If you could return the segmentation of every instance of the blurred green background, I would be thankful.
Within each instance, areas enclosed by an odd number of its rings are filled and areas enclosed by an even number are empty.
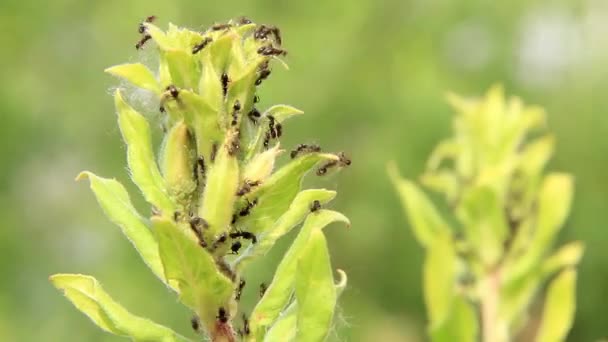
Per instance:
[[[408,0],[269,1],[111,0],[98,1],[54,0],[48,2],[5,0],[0,1],[0,154],[2,158],[0,177],[0,341],[116,341],[120,339],[101,332],[59,294],[47,281],[48,275],[58,272],[86,273],[96,276],[110,293],[132,311],[190,335],[189,314],[149,272],[119,230],[104,218],[86,184],[72,181],[83,168],[128,183],[123,144],[120,139],[110,92],[119,82],[101,71],[109,65],[152,58],[153,46],[136,53],[137,25],[146,15],[157,14],[161,28],[170,22],[198,29],[245,13],[257,22],[277,24],[282,30],[291,71],[277,69],[260,90],[261,108],[277,103],[288,103],[308,113],[287,123],[284,147],[311,140],[330,150],[343,150],[353,157],[353,166],[329,180],[311,179],[311,184],[339,189],[339,195],[333,207],[347,214],[354,223],[349,231],[337,226],[327,230],[334,266],[347,271],[350,285],[343,296],[334,341],[424,341],[425,317],[421,288],[422,251],[412,237],[397,198],[385,175],[387,160],[396,159],[406,177],[416,177],[435,143],[448,134],[452,114],[443,97],[448,89],[464,95],[480,95],[494,82],[503,82],[508,93],[521,95],[527,103],[542,105],[548,109],[550,130],[556,134],[558,147],[550,168],[571,172],[576,176],[576,193],[573,211],[561,240],[583,239],[588,247],[579,276],[577,320],[568,340],[589,342],[608,335],[606,320],[608,289],[608,95],[608,2],[601,0],[562,1]],[[270,280],[272,262],[258,265],[248,277],[251,283]],[[249,306],[255,296],[256,285],[245,291]],[[128,185],[133,197],[137,195],[133,186]]]

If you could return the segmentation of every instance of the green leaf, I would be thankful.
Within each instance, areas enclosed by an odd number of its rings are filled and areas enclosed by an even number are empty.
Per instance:
[[[441,233],[449,230],[449,227],[440,216],[435,207],[425,194],[412,182],[400,177],[396,165],[392,162],[388,167],[389,176],[397,190],[402,202],[403,207],[410,221],[413,232],[419,243],[425,247],[429,246],[437,235]]]
[[[152,147],[150,129],[149,125],[145,118],[126,103],[123,99],[118,89],[115,94],[115,103],[118,113],[118,120],[121,132],[128,148],[127,154],[129,167],[132,179],[142,192],[146,200],[160,210],[164,216],[172,216],[176,208],[174,204],[168,195],[165,182],[160,172],[156,163]]]
[[[189,90],[180,90],[179,96],[181,105],[179,107],[188,125],[194,128],[195,135],[197,140],[197,150],[200,156],[204,156],[206,161],[210,161],[210,157],[212,149],[212,145],[220,143],[224,138],[224,134],[220,129],[217,111],[209,106],[205,98]]]
[[[575,267],[579,262],[583,255],[585,249],[584,244],[580,241],[574,241],[576,242],[571,242],[563,246],[556,252],[544,261],[542,267],[542,272],[546,277],[561,269],[565,267]]]
[[[298,320],[298,306],[296,301],[293,301],[286,310],[281,313],[280,317],[278,317],[276,322],[275,322],[264,336],[263,342],[285,342],[294,341],[296,337],[297,328]]]
[[[573,191],[573,181],[571,176],[566,174],[553,173],[546,176],[541,188],[539,195],[538,202],[539,207],[538,211],[537,232],[536,230],[535,244],[539,244],[539,248],[545,248],[552,241],[564,222],[568,214],[570,209]]]
[[[146,264],[158,278],[167,284],[158,250],[158,244],[152,233],[149,229],[144,220],[133,206],[127,192],[119,182],[113,179],[107,179],[99,177],[90,172],[84,172],[80,173],[75,180],[89,179],[91,188],[96,196],[98,202],[106,215],[112,222],[120,227],[122,232],[129,240],[138,252]],[[173,282],[169,282],[172,288],[176,289],[176,284]]]
[[[166,34],[156,26],[150,23],[143,23],[146,29],[146,33],[149,34],[156,43],[160,49],[164,51],[168,50],[173,49],[175,44],[172,40],[168,38]]]
[[[104,70],[104,71],[110,74],[124,79],[138,87],[149,90],[158,95],[161,93],[161,88],[159,83],[151,71],[144,65],[140,63],[128,64],[130,63],[113,66]]]
[[[311,205],[313,201],[317,200],[322,204],[328,203],[335,197],[336,192],[323,189],[310,189],[299,192],[288,209],[275,223],[271,228],[265,231],[257,237],[258,241],[256,244],[251,244],[234,262],[236,269],[241,270],[255,257],[266,254],[274,245],[278,239],[288,233],[294,227],[300,223],[309,214]]]
[[[176,341],[190,341],[179,335],[170,329],[146,319],[133,315],[112,299],[103,289],[96,279],[90,276],[77,274],[57,274],[50,277],[50,280],[57,289],[61,290],[64,294],[74,305],[78,309],[88,316],[95,324],[105,331],[117,335],[129,337],[136,341],[161,341],[165,342]]]
[[[288,303],[292,295],[294,289],[297,266],[298,261],[309,241],[313,231],[319,230],[333,222],[342,222],[348,225],[350,224],[349,220],[343,215],[335,211],[323,210],[319,210],[313,214],[308,216],[300,232],[283,258],[276,271],[272,282],[252,312],[250,324],[255,337],[261,329],[262,330],[269,326],[278,316]]]
[[[199,216],[205,219],[209,223],[209,228],[205,235],[214,239],[218,235],[228,230],[231,220],[238,187],[239,177],[239,167],[237,158],[229,154],[227,146],[230,142],[231,137],[227,137],[225,144],[220,146],[215,161],[210,167],[207,176],[206,185],[203,194],[203,199],[202,206],[199,210]]]
[[[264,113],[265,117],[266,116],[272,115],[277,122],[282,122],[291,117],[296,115],[300,115],[304,113],[304,112],[294,107],[288,105],[280,104],[279,105],[275,105],[267,109]]]
[[[450,342],[454,341],[465,342],[473,342],[477,341],[478,329],[478,321],[476,312],[472,305],[467,302],[463,296],[457,295],[452,302],[449,315],[435,328],[430,331],[431,341],[436,342]]]
[[[424,296],[429,318],[431,329],[443,322],[449,312],[452,301],[455,294],[455,283],[457,259],[449,233],[445,232],[436,236],[433,242],[429,245],[424,266]]]
[[[241,220],[237,221],[237,224],[246,227],[250,231],[256,233],[264,231],[272,227],[276,221],[287,209],[299,191],[301,187],[302,180],[305,174],[318,163],[324,160],[332,160],[336,158],[335,155],[314,153],[311,153],[293,160],[278,170],[263,183],[252,191],[247,197],[250,198],[257,198],[258,204],[255,206],[250,215]]]
[[[504,242],[509,232],[504,212],[504,204],[494,189],[488,186],[480,186],[471,189],[466,192],[457,210],[457,214],[465,229],[466,235],[480,256],[482,261],[487,265],[494,265],[502,255]]]
[[[180,301],[198,313],[203,323],[209,328],[215,324],[216,316],[220,307],[224,306],[228,303],[233,292],[233,285],[230,279],[220,272],[213,257],[191,237],[186,235],[190,227],[178,226],[173,222],[165,218],[153,217],[152,221],[159,244],[159,250],[167,279],[178,281],[180,292]]]
[[[164,53],[173,84],[179,88],[194,89],[198,82],[199,73],[194,72],[197,68],[195,61],[190,52],[181,50],[166,50]]]
[[[297,268],[295,291],[295,296],[298,303],[297,326],[297,341],[324,341],[328,333],[331,325],[337,298],[326,240],[321,230],[315,230],[311,234],[308,244],[302,253]]]
[[[566,269],[559,274],[550,284],[548,289],[543,311],[542,321],[537,334],[536,342],[551,342],[564,341],[572,325],[574,317],[576,305],[575,301],[576,283],[576,271],[573,269]]]

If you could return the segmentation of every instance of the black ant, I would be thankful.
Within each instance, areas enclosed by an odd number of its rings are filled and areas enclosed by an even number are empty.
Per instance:
[[[205,177],[206,169],[204,158],[203,156],[200,156],[197,158],[197,162],[194,166],[194,178],[198,180],[199,171],[199,169],[203,179]]]
[[[253,233],[245,231],[237,231],[229,234],[230,237],[233,238],[243,238],[249,240],[254,244],[257,243],[257,237]]]
[[[227,147],[228,153],[230,156],[234,156],[239,152],[240,148],[240,130],[237,129],[234,135],[231,139]]]
[[[175,100],[178,100],[179,92],[178,88],[173,85],[168,85],[165,89],[166,92],[161,100],[160,108],[159,109],[161,113],[165,113],[164,102],[165,102],[167,93],[171,97]]]
[[[239,335],[244,336],[242,335],[247,336],[251,333],[250,332],[249,322],[247,317],[243,312],[242,317],[243,322],[243,326],[242,331],[240,328],[239,331]]]
[[[296,158],[299,154],[304,153],[321,152],[321,149],[319,145],[313,144],[309,145],[305,144],[299,144],[295,149],[291,151],[290,156],[292,159]]]
[[[145,23],[149,23],[153,22],[156,18],[157,17],[153,15],[146,18],[143,22],[139,24],[138,31],[140,34],[144,34],[140,41],[137,42],[135,46],[137,50],[141,49],[147,41],[151,39],[151,34],[150,36],[147,32],[146,34],[146,28],[144,24]]]
[[[244,217],[249,215],[252,208],[257,205],[257,199],[256,199],[251,202],[250,203],[247,199],[247,205],[239,212],[239,216]]]
[[[337,165],[343,167],[351,165],[351,160],[342,152],[341,152],[336,156],[338,156],[339,160],[333,160],[328,162],[319,168],[316,173],[319,177],[327,173],[328,169],[329,169]]]
[[[245,288],[246,282],[245,280],[241,278],[239,282],[239,284],[236,292],[235,299],[237,301],[239,301],[241,297],[244,286]]]
[[[241,105],[239,100],[236,100],[233,106],[232,122],[231,123],[232,126],[236,126],[238,122],[238,114],[241,109]]]
[[[253,186],[254,187],[255,187],[261,184],[261,181],[257,180],[258,181],[253,181],[245,180],[243,186],[237,191],[236,195],[238,196],[242,196],[250,192]]]
[[[216,317],[220,322],[224,324],[227,323],[228,319],[227,313],[224,307],[220,307],[218,310],[218,314]]]
[[[250,24],[253,22],[250,19],[244,16],[240,16],[242,17],[238,18],[237,23],[239,25],[245,25]]]
[[[263,297],[267,289],[267,287],[265,283],[261,283],[260,286],[259,293],[260,297]]]
[[[200,320],[198,316],[196,315],[194,315],[191,319],[191,324],[192,328],[195,332],[199,332],[200,326]]]
[[[266,132],[265,137],[263,143],[264,149],[268,149],[270,140],[271,138],[271,134],[270,132]]]
[[[258,120],[261,116],[261,114],[256,108],[252,108],[250,112],[247,115],[250,121],[255,125],[257,124]]]
[[[275,130],[277,138],[280,138],[282,135],[282,125],[279,123],[278,122],[275,126]]]
[[[226,97],[228,89],[228,85],[230,81],[230,80],[227,74],[225,73],[224,72],[221,76],[221,79],[223,96]]]
[[[253,99],[253,103],[257,103],[261,100],[260,99],[258,95],[254,95]]]
[[[258,68],[259,74],[258,78],[256,80],[255,84],[256,86],[261,84],[263,80],[264,80],[270,75],[271,71],[269,68],[269,64],[267,60],[260,64]]]
[[[212,163],[213,161],[214,163],[217,153],[218,147],[217,143],[214,142],[211,147],[210,159]]]
[[[344,152],[340,152],[338,155],[341,166],[347,166],[351,165],[352,161],[346,156]]]
[[[238,254],[238,252],[242,246],[241,242],[239,241],[237,241],[233,243],[230,248],[231,248],[232,255],[233,254]]]
[[[173,219],[176,223],[178,221],[180,216],[180,212],[179,211],[175,211],[173,215]]]
[[[315,212],[322,208],[321,207],[320,201],[316,200],[314,200],[310,206],[310,212]]]
[[[273,34],[277,43],[277,44],[281,45],[282,41],[280,31],[277,27],[273,26],[260,25],[255,31],[254,34],[254,38],[257,39],[266,39],[269,34]]]
[[[219,246],[220,245],[226,242],[227,238],[227,237],[226,233],[222,233],[217,240],[213,243],[212,248],[214,250],[218,248]]]
[[[288,55],[286,50],[276,48],[270,45],[265,46],[261,47],[257,50],[258,54],[266,56],[284,56]]]
[[[228,29],[233,26],[232,25],[228,23],[224,23],[226,24],[216,24],[211,27],[211,30],[214,31],[224,30]]]
[[[274,116],[270,115],[268,115],[269,125],[269,131],[272,139],[277,138],[278,134],[277,135],[277,131],[275,128],[275,120]]]
[[[192,54],[195,54],[199,52],[203,49],[210,43],[214,40],[213,39],[209,37],[206,37],[204,40],[194,46],[192,50]]]
[[[209,224],[203,218],[199,217],[192,217],[189,222],[191,230],[193,231],[197,238],[201,247],[206,248],[207,244],[203,236],[202,230],[208,228]]]

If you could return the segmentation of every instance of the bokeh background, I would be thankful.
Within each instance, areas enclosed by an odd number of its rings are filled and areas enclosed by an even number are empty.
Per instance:
[[[99,331],[48,283],[47,275],[58,272],[88,273],[97,277],[108,291],[133,312],[153,319],[190,336],[189,314],[148,271],[119,231],[103,216],[86,184],[72,181],[83,168],[128,183],[123,146],[116,124],[110,90],[119,82],[101,71],[109,65],[149,58],[153,46],[140,53],[132,47],[138,39],[137,23],[149,14],[157,14],[161,28],[170,22],[198,29],[245,13],[258,22],[277,24],[282,30],[291,71],[277,69],[260,90],[262,108],[275,103],[290,103],[308,113],[287,123],[284,147],[313,140],[329,150],[345,150],[354,160],[353,166],[329,180],[311,180],[311,184],[339,189],[339,196],[332,206],[348,215],[353,223],[350,231],[338,226],[327,229],[334,266],[348,271],[349,287],[343,296],[334,341],[424,341],[425,317],[421,288],[422,249],[416,244],[385,172],[386,161],[396,159],[404,175],[416,178],[434,144],[449,133],[451,112],[443,97],[448,90],[467,95],[479,95],[496,82],[503,83],[508,93],[521,95],[527,102],[547,107],[550,128],[559,144],[550,168],[575,174],[576,194],[572,214],[560,239],[582,239],[588,247],[580,269],[577,317],[569,341],[593,341],[608,335],[606,320],[608,288],[608,2],[604,0],[556,1],[417,0],[249,1],[153,0],[54,0],[46,2],[27,0],[1,0],[0,5],[0,221],[0,341],[117,341],[121,339]],[[248,278],[253,283],[271,279],[270,268],[282,250],[278,248],[267,263],[258,265]],[[251,287],[245,295],[250,306],[257,290]],[[141,200],[136,204],[145,211]]]

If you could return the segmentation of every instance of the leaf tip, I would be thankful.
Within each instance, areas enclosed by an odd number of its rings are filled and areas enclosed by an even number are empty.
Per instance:
[[[89,179],[92,174],[90,171],[82,171],[76,176],[75,181],[78,181],[85,180]]]

